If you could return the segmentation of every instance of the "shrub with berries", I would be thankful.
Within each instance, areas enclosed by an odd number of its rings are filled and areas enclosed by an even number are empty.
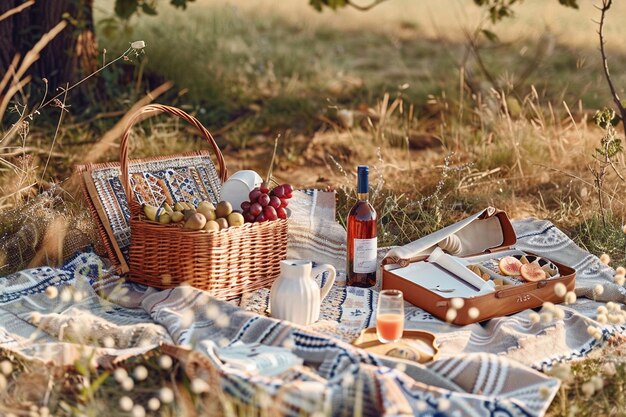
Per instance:
[[[279,185],[270,190],[268,184],[264,182],[260,186],[252,190],[249,195],[249,201],[245,201],[241,203],[241,208],[243,212],[244,220],[249,223],[256,222],[261,222],[287,218],[287,212],[286,208],[288,204],[288,200],[292,197],[293,187],[289,184],[285,184]]]

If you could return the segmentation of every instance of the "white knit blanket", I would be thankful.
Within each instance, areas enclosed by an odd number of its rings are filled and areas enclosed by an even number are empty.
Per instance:
[[[397,367],[395,363],[354,348],[349,343],[360,330],[374,324],[373,307],[376,302],[377,291],[335,286],[323,304],[321,321],[305,328],[263,316],[268,290],[245,295],[239,306],[214,299],[197,289],[185,287],[161,291],[126,282],[112,274],[107,262],[91,252],[78,254],[61,268],[36,268],[0,278],[0,347],[30,359],[70,365],[87,351],[97,363],[110,363],[110,357],[136,355],[163,344],[187,347],[201,355],[220,372],[222,387],[241,401],[253,403],[250,388],[266,392],[286,415],[307,415],[317,411],[338,415],[351,414],[358,399],[363,398],[363,415],[416,415],[537,416],[543,415],[558,389],[558,381],[539,372],[555,362],[585,356],[598,342],[586,333],[590,323],[603,329],[605,337],[624,328],[601,324],[593,321],[599,301],[624,302],[625,290],[612,283],[612,270],[581,249],[549,222],[524,219],[514,223],[518,238],[518,247],[576,267],[578,303],[567,308],[565,318],[547,323],[531,323],[526,312],[464,327],[449,326],[414,306],[407,311],[407,327],[437,333],[442,355],[440,359],[426,366],[416,365]],[[344,267],[345,232],[334,220],[334,194],[320,192],[298,193],[293,197],[288,256],[334,264],[341,272]],[[213,348],[238,341],[288,347],[305,360],[303,365],[275,378],[260,377],[229,369],[216,358]],[[600,301],[592,300],[592,289],[598,282],[606,287]]]

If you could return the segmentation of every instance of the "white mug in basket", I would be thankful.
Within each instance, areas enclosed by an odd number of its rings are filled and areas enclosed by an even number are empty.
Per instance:
[[[263,180],[255,171],[249,170],[242,170],[231,175],[223,185],[221,191],[220,196],[221,200],[230,202],[235,210],[240,209],[240,206],[243,201],[248,201],[250,191],[251,191],[256,187],[260,186]]]

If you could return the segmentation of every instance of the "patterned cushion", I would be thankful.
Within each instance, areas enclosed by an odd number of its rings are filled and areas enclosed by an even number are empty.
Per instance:
[[[177,201],[186,201],[196,204],[204,200],[218,203],[221,184],[216,169],[207,151],[130,161],[129,166],[132,186],[137,202],[158,206],[165,202],[172,205]],[[83,189],[94,218],[99,227],[103,241],[111,259],[123,272],[127,271],[128,252],[130,244],[129,207],[121,180],[119,163],[106,163],[95,165],[82,165],[75,168],[77,172],[82,173]]]

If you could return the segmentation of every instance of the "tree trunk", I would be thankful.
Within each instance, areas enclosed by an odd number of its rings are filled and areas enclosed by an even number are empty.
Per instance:
[[[44,48],[39,59],[31,68],[29,72],[33,77],[30,88],[30,99],[35,102],[41,99],[40,89],[43,85],[43,77],[48,80],[49,94],[55,94],[58,88],[74,83],[98,68],[98,55],[97,44],[94,32],[93,11],[93,0],[37,0],[34,5],[0,22],[0,78],[7,70],[14,56],[18,53],[22,58],[44,34],[63,19],[68,21],[68,26]],[[21,4],[25,0],[0,0],[0,14]]]

